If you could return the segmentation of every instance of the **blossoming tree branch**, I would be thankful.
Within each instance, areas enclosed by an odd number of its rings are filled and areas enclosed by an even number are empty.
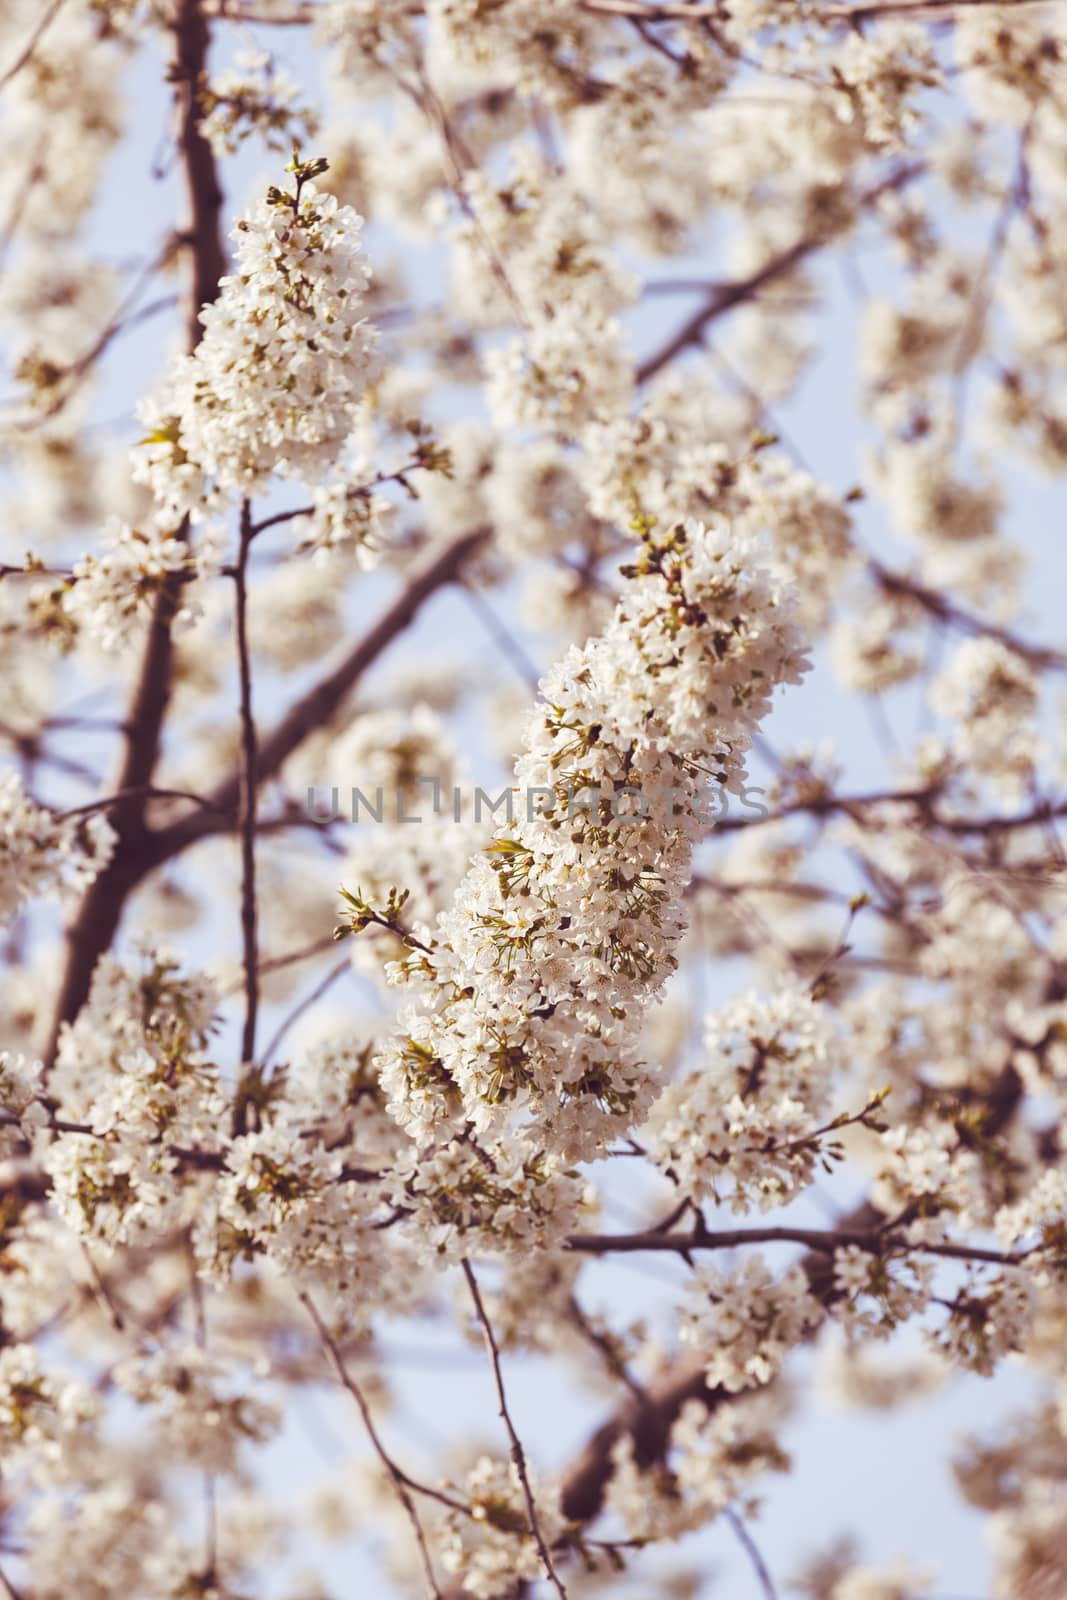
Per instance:
[[[709,1596],[728,1551],[731,1595],[897,1600],[959,1593],[952,1549],[912,1543],[903,1506],[889,1557],[831,1519],[768,1546],[760,1514],[791,1476],[790,1448],[827,1391],[863,1416],[985,1384],[970,1436],[934,1438],[987,1539],[988,1591],[1000,1600],[1054,1600],[1067,1592],[1067,1105],[1067,769],[1060,753],[1063,555],[1047,514],[1067,466],[1067,7],[1048,0],[15,0],[0,19],[0,456],[4,505],[0,735],[0,1592],[13,1600],[320,1600],[345,1595],[516,1600]]]

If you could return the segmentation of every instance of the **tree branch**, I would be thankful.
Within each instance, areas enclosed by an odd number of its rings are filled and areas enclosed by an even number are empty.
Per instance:
[[[125,747],[114,789],[118,793],[137,791],[112,810],[111,822],[118,838],[109,864],[88,889],[67,932],[65,965],[45,1059],[47,1071],[53,1062],[62,1025],[74,1020],[87,996],[98,959],[111,947],[125,902],[146,871],[145,797],[159,758],[163,726],[170,699],[173,658],[172,625],[181,589],[181,574],[168,574],[157,598],[131,704],[124,719]],[[187,347],[194,348],[200,337],[199,309],[216,298],[225,263],[220,228],[222,197],[211,147],[200,133],[195,90],[206,65],[210,34],[198,0],[181,0],[175,24],[174,74],[178,88],[179,142],[190,222],[182,241],[188,248],[190,263],[187,326]]]
[[[202,808],[214,809],[209,801],[191,791],[156,787],[147,785],[138,789],[123,791],[57,813],[58,821],[110,809],[132,798],[157,799],[179,799],[189,801]]]
[[[324,996],[337,980],[351,969],[351,962],[347,956],[333,966],[310,993],[303,998],[284,1018],[263,1053],[261,1065],[264,1069],[268,1066],[290,1030],[303,1015]]]
[[[456,580],[465,565],[488,541],[492,531],[484,526],[455,539],[412,576],[404,590],[338,666],[296,702],[269,736],[260,742],[255,763],[256,785],[261,786],[275,775],[310,734],[327,723],[363,675],[400,633],[408,627],[425,601],[439,589]],[[219,831],[219,825],[205,816],[188,818],[160,831],[153,840],[151,866],[159,865],[200,838]],[[239,775],[236,771],[220,783],[208,798],[215,810],[232,815],[238,803]]]
[[[989,637],[1002,644],[1038,670],[1067,672],[1067,654],[1051,647],[1032,644],[1009,630],[959,607],[938,591],[927,587],[917,580],[889,569],[873,559],[869,569],[875,581],[888,594],[911,599],[935,619],[969,634]]]
[[[687,348],[700,343],[707,328],[721,316],[756,297],[767,285],[790,272],[804,260],[824,247],[834,235],[823,233],[810,233],[774,256],[745,278],[716,286],[705,301],[660,348],[640,363],[635,374],[639,385],[645,384]],[[915,162],[898,168],[888,176],[859,195],[854,202],[858,211],[866,210],[884,195],[904,187],[923,171],[923,164]]]
[[[461,1264],[492,1367],[499,1411],[510,1441],[510,1455],[521,1485],[531,1532],[544,1570],[561,1600],[567,1600],[566,1591],[557,1573],[540,1525],[529,1477],[524,1449],[511,1417],[506,1398],[498,1346],[473,1270],[468,1260],[464,1259]]]
[[[116,807],[111,820],[120,838],[112,860],[88,891],[67,936],[67,964],[46,1061],[52,1063],[62,1022],[73,1020],[86,997],[97,960],[111,944],[129,894],[153,871],[204,837],[228,830],[239,804],[240,774],[237,769],[201,800],[201,814],[153,831],[143,826],[143,798],[149,786],[142,761],[136,765],[138,783],[120,783],[120,789],[135,789],[142,800],[136,828],[128,819],[125,806]],[[382,653],[411,623],[425,601],[443,587],[456,580],[466,563],[491,539],[491,529],[485,526],[460,536],[413,574],[404,590],[337,667],[293,705],[280,724],[257,748],[255,770],[257,788],[273,776],[309,735],[325,723]],[[142,694],[163,695],[165,685],[159,675],[163,644],[156,655],[150,650],[152,670],[142,674]],[[127,722],[131,729],[150,725],[138,700]],[[166,700],[157,709],[160,724]]]
[[[245,1002],[245,1014],[241,1046],[241,1065],[250,1066],[254,1060],[259,988],[256,891],[255,874],[256,812],[256,734],[252,706],[252,678],[247,626],[247,566],[253,531],[250,503],[246,498],[241,506],[239,551],[235,577],[236,598],[235,622],[240,694],[241,750],[238,789],[238,825],[241,842],[241,909]]]
[[[66,0],[51,0],[40,17],[23,49],[9,68],[0,75],[0,90],[6,87],[19,72],[28,64],[45,32],[52,24]]]
[[[723,1514],[750,1562],[760,1585],[764,1600],[777,1600],[777,1593],[772,1577],[761,1552],[748,1530],[743,1519],[729,1506]]]
[[[376,1454],[391,1482],[397,1497],[406,1514],[418,1547],[431,1600],[443,1600],[434,1572],[424,1533],[410,1491],[415,1485],[392,1459],[379,1435],[362,1389],[348,1371],[340,1351],[307,1292],[299,1292],[299,1298],[315,1328],[322,1348],[338,1381],[355,1400],[367,1435]]]
[[[924,1254],[953,1259],[1005,1265],[1020,1265],[1033,1251],[1008,1252],[949,1242],[894,1240],[888,1231],[875,1233],[860,1229],[809,1229],[786,1226],[751,1227],[714,1231],[697,1225],[683,1233],[658,1231],[654,1229],[628,1234],[584,1234],[571,1236],[568,1247],[578,1252],[601,1256],[619,1253],[657,1252],[678,1254],[684,1257],[701,1250],[731,1249],[750,1244],[790,1243],[802,1245],[813,1251],[828,1255],[848,1246],[856,1246],[876,1254]]]
[[[675,1363],[647,1388],[643,1400],[629,1399],[600,1426],[564,1473],[560,1484],[562,1514],[580,1525],[592,1521],[601,1509],[613,1471],[613,1451],[620,1439],[631,1438],[638,1466],[646,1468],[663,1459],[669,1445],[671,1428],[687,1401],[695,1398],[709,1409],[740,1398],[723,1389],[707,1385],[705,1359],[698,1350],[693,1356]],[[1007,1126],[1017,1111],[1022,1094],[1022,1081],[1009,1059],[984,1097],[987,1113],[984,1132],[990,1138]],[[811,1249],[800,1261],[813,1296],[827,1307],[835,1294],[832,1259],[824,1248]],[[838,1233],[872,1241],[885,1232],[889,1219],[876,1207],[865,1200],[844,1218]]]
[[[200,130],[201,110],[198,97],[201,80],[206,69],[210,43],[210,32],[200,0],[179,0],[173,73],[177,88],[178,142],[186,189],[188,221],[179,241],[189,252],[190,270],[186,307],[187,347],[194,350],[201,337],[200,310],[216,299],[219,282],[228,269],[220,222],[223,199],[214,152]]]

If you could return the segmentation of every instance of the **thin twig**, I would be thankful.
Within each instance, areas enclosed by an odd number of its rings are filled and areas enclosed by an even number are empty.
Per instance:
[[[742,1518],[731,1508],[727,1508],[724,1513],[725,1518],[748,1557],[760,1583],[765,1600],[777,1600],[777,1592],[772,1578],[761,1552],[749,1532]]]
[[[146,799],[184,799],[213,812],[219,810],[213,801],[189,791],[144,785],[120,791],[94,801],[56,813],[56,819],[61,821],[107,809],[135,797],[142,797]]]
[[[0,77],[0,91],[4,88],[30,61],[41,39],[56,17],[65,0],[51,0],[39,19],[25,46],[11,66]]]
[[[418,80],[417,91],[397,77],[398,85],[409,95],[438,134],[448,173],[450,186],[460,208],[471,225],[490,268],[520,328],[528,331],[529,319],[508,273],[506,264],[470,198],[467,182],[467,172],[472,169],[477,170],[477,164],[459,136],[444,105],[422,67],[414,64]]]
[[[832,233],[810,232],[770,258],[761,266],[744,278],[717,286],[703,303],[661,347],[644,360],[637,368],[636,377],[639,384],[645,384],[687,348],[700,344],[707,327],[724,314],[755,299],[765,287],[787,274],[838,236]],[[922,163],[915,162],[898,167],[885,178],[855,197],[856,213],[866,210],[887,194],[905,187],[924,171]]]
[[[582,1336],[600,1355],[608,1371],[629,1390],[636,1400],[641,1401],[645,1398],[643,1388],[632,1375],[610,1336],[598,1330],[590,1320],[577,1298],[572,1295],[568,1302],[568,1312],[575,1326]]]
[[[869,565],[870,574],[885,592],[912,600],[936,620],[970,634],[990,637],[1021,657],[1037,670],[1055,672],[1067,672],[1067,654],[1052,647],[1031,643],[1010,630],[960,607],[937,590],[924,585],[916,579],[888,568],[873,559]]]
[[[245,989],[245,1015],[241,1047],[241,1063],[251,1064],[254,1058],[259,991],[256,885],[255,880],[256,782],[256,735],[252,709],[251,663],[247,632],[247,564],[253,533],[250,504],[247,499],[242,503],[239,552],[235,575],[236,595],[236,637],[240,687],[241,750],[238,807],[238,824],[241,842],[241,916]]]
[[[299,1298],[315,1328],[321,1345],[338,1381],[355,1400],[366,1432],[376,1454],[392,1483],[395,1493],[407,1516],[418,1547],[431,1600],[444,1600],[434,1573],[432,1562],[420,1520],[410,1492],[410,1481],[393,1460],[381,1440],[362,1389],[348,1371],[338,1348],[309,1295],[301,1290]]]
[[[205,1470],[203,1477],[205,1554],[202,1580],[206,1587],[214,1582],[218,1568],[218,1500],[215,1474]],[[186,1245],[197,1348],[206,1352],[208,1341],[208,1333],[203,1284],[199,1275],[191,1236],[187,1235]]]
[[[873,0],[873,3],[855,5],[845,4],[829,9],[828,16],[833,20],[854,23],[885,18],[908,17],[928,18],[932,20],[951,20],[953,13],[970,9],[996,6],[1002,9],[1006,6],[1015,8],[1043,4],[1046,0]]]
[[[270,27],[290,27],[311,25],[324,11],[324,5],[306,4],[288,13],[259,12],[254,5],[246,9],[240,6],[231,9],[227,4],[223,3],[219,6],[218,19],[222,21]]]
[[[41,577],[54,577],[68,580],[73,577],[73,571],[69,568],[17,565],[5,563],[0,563],[0,579],[11,577],[23,577],[37,580]]]
[[[89,1271],[95,1295],[103,1305],[116,1332],[125,1331],[125,1321],[105,1280],[93,1258],[88,1244],[83,1238],[81,1242],[83,1254]]]
[[[161,296],[146,306],[137,309],[136,302],[153,276],[165,266],[178,250],[179,242],[172,238],[145,267],[113,315],[88,348],[66,368],[56,380],[57,395],[45,408],[19,421],[17,425],[20,432],[31,432],[61,413],[84,380],[117,337],[177,304],[177,297],[172,294]]]
[[[273,514],[256,523],[253,528],[253,536],[257,536],[264,531],[294,519],[314,515],[315,505],[306,504]]]
[[[509,661],[525,685],[533,691],[537,690],[540,678],[537,666],[483,595],[470,583],[462,583],[460,587],[460,593],[479,620],[485,631]]]
[[[217,1480],[213,1474],[205,1471],[203,1478],[204,1511],[205,1521],[205,1550],[204,1567],[199,1581],[210,1589],[214,1587],[218,1569],[218,1525]]]
[[[521,1484],[532,1534],[546,1575],[553,1585],[561,1600],[566,1600],[566,1591],[555,1569],[548,1546],[541,1531],[529,1478],[524,1450],[511,1417],[506,1398],[498,1347],[470,1261],[464,1259],[461,1264],[492,1366],[499,1413],[509,1437],[511,1459]]]
[[[722,15],[722,7],[718,0],[703,4],[696,0],[674,0],[670,3],[649,5],[645,0],[579,0],[580,9],[609,16],[618,16],[649,21],[697,21]]]
[[[933,19],[950,18],[954,11],[974,8],[1037,5],[1046,0],[872,0],[863,4],[827,4],[819,19],[832,25],[854,23],[888,17],[928,16]],[[639,19],[646,22],[704,22],[723,17],[724,8],[720,0],[662,0],[659,4],[646,0],[578,0],[579,8],[589,13]]]
[[[283,954],[260,961],[258,969],[260,976],[284,969],[289,966],[296,965],[335,948],[336,941],[332,933],[320,939]],[[223,997],[239,992],[243,987],[243,978],[232,986],[222,990]]]
[[[288,1033],[298,1020],[308,1011],[351,966],[350,960],[346,956],[332,968],[317,985],[283,1020],[262,1055],[261,1066],[265,1068],[270,1062]]]

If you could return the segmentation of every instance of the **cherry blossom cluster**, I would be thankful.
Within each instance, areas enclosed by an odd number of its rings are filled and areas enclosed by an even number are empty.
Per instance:
[[[438,1220],[459,1237],[478,1222],[483,1228],[513,1183],[542,1185],[564,1165],[592,1156],[644,1114],[656,1079],[639,1055],[642,1012],[677,964],[675,949],[684,926],[680,898],[698,829],[697,803],[711,779],[734,790],[744,781],[744,752],[777,683],[798,680],[806,661],[788,597],[753,543],[691,521],[665,530],[644,526],[628,592],[604,632],[582,650],[573,649],[544,681],[514,776],[529,809],[479,855],[436,928],[412,930],[410,954],[398,971],[418,1002],[401,1013],[401,1034],[382,1054],[380,1069],[393,1112],[421,1143],[437,1147],[432,1170],[421,1160],[407,1199],[439,1206]],[[514,1246],[546,1208],[543,1200],[517,1212],[518,1235],[508,1226],[509,1204],[492,1230]],[[441,1132],[451,1121],[466,1124],[467,1134],[441,1148]]]
[[[60,816],[36,803],[25,791],[16,773],[8,772],[0,776],[0,914],[8,921],[24,900],[43,895],[75,896],[105,868],[113,846],[114,833],[103,814]]]
[[[820,1122],[827,1108],[830,1085],[835,1081],[834,1042],[824,1014],[809,993],[784,987],[764,1000],[754,994],[742,996],[723,1012],[709,1016],[706,1027],[707,1065],[669,1085],[656,1103],[650,1120],[652,1154],[696,1203],[729,1195],[732,1208],[741,1213],[753,1205],[765,1211],[787,1203],[814,1178],[821,1151]]]
[[[236,228],[237,271],[222,282],[219,299],[201,312],[204,332],[195,352],[178,360],[164,386],[141,411],[147,432],[137,476],[151,488],[160,514],[176,522],[185,513],[255,494],[275,475],[318,483],[337,462],[353,428],[358,407],[379,369],[375,332],[364,315],[363,300],[371,272],[360,251],[361,217],[309,179],[323,164],[292,162],[296,182],[291,190],[273,189]]]
[[[199,128],[218,156],[233,155],[244,141],[258,133],[268,148],[282,151],[306,145],[318,132],[318,119],[312,108],[301,104],[299,85],[283,68],[279,68],[268,53],[246,49],[238,54],[233,66],[212,77],[198,95],[204,116]]]

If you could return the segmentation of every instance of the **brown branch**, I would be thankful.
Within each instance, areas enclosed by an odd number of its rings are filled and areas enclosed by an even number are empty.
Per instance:
[[[221,0],[216,14],[219,20],[238,23],[280,27],[308,26],[324,13],[325,5],[309,3],[297,6],[290,13],[259,12],[255,6],[231,5],[225,0]]]
[[[1033,113],[1020,134],[1015,171],[1000,207],[971,293],[970,300],[958,338],[952,365],[952,373],[958,382],[964,380],[965,370],[980,351],[992,303],[996,270],[1006,247],[1012,222],[1030,203],[1030,178],[1027,156],[1033,125]],[[961,423],[957,416],[957,429]]]
[[[777,1592],[768,1567],[761,1551],[749,1532],[744,1521],[733,1509],[728,1507],[723,1514],[750,1562],[761,1588],[765,1600],[777,1600]]]
[[[346,957],[333,966],[310,993],[301,1000],[285,1017],[264,1051],[261,1061],[261,1067],[267,1067],[292,1027],[317,1001],[323,997],[338,979],[351,969],[351,961]]]
[[[45,32],[51,25],[66,0],[51,0],[50,4],[46,6],[23,49],[13,63],[0,77],[0,90],[6,87],[19,72],[28,64]]]
[[[53,1062],[61,1025],[75,1017],[86,997],[97,960],[109,948],[129,895],[152,872],[204,837],[229,830],[229,818],[236,816],[240,795],[240,772],[235,770],[201,801],[201,814],[152,831],[143,824],[143,808],[169,692],[169,627],[157,612],[136,700],[124,725],[130,730],[127,760],[117,792],[134,790],[134,799],[114,808],[111,820],[119,837],[112,859],[85,896],[67,935],[67,962],[46,1061]],[[466,563],[490,540],[491,530],[485,526],[458,537],[413,574],[404,590],[339,665],[295,704],[269,736],[258,744],[255,766],[257,788],[273,776],[309,735],[326,723],[369,668],[414,619],[424,602],[441,588],[456,580]],[[133,730],[144,729],[150,746],[140,746]]]
[[[745,278],[716,286],[705,301],[660,348],[644,360],[637,368],[636,379],[639,384],[646,383],[687,348],[700,343],[707,328],[722,315],[754,299],[767,285],[788,274],[803,261],[824,247],[835,234],[813,232],[806,235],[775,255]],[[900,167],[879,182],[857,196],[855,204],[858,211],[866,210],[886,194],[903,188],[923,171],[922,163],[912,163]]]
[[[258,969],[261,976],[304,962],[335,948],[336,942],[332,932],[322,938],[280,955],[261,960]],[[238,992],[243,985],[242,980],[231,988],[222,990],[223,995]]]
[[[103,1307],[114,1330],[120,1333],[125,1331],[126,1323],[112,1291],[94,1261],[88,1242],[82,1238],[81,1243],[82,1253],[89,1271],[93,1293]]]
[[[995,639],[1037,669],[1067,673],[1067,654],[1054,648],[1031,644],[1009,630],[965,610],[949,600],[941,593],[904,574],[896,572],[873,560],[869,569],[874,579],[886,593],[912,600],[937,620],[973,635],[982,635]]]
[[[740,1398],[729,1391],[707,1385],[705,1357],[699,1352],[674,1364],[649,1385],[642,1400],[629,1399],[600,1426],[564,1473],[560,1484],[561,1510],[567,1519],[581,1525],[592,1521],[600,1511],[614,1468],[614,1449],[622,1439],[631,1439],[638,1467],[647,1468],[662,1460],[669,1446],[672,1425],[688,1401],[695,1399],[710,1410]],[[1009,1061],[984,1098],[988,1114],[984,1132],[991,1137],[1005,1128],[1017,1111],[1022,1094],[1022,1081]],[[871,1242],[902,1221],[888,1218],[870,1202],[861,1202],[844,1220],[838,1232]],[[832,1259],[824,1249],[811,1249],[800,1261],[814,1297],[828,1307],[834,1296]]]
[[[393,1460],[380,1437],[362,1389],[348,1371],[336,1342],[331,1336],[311,1298],[306,1292],[299,1292],[299,1298],[316,1330],[320,1343],[337,1380],[355,1400],[366,1432],[373,1448],[392,1484],[397,1497],[406,1514],[418,1547],[431,1600],[444,1600],[437,1584],[429,1551],[419,1517],[410,1490],[416,1486]]]
[[[579,0],[580,9],[597,14],[649,21],[696,21],[723,16],[723,8],[719,0],[714,0],[710,3],[702,3],[698,0],[669,0],[660,4],[647,4],[642,0]]]
[[[73,579],[73,571],[69,568],[62,568],[33,565],[16,565],[4,563],[0,563],[0,579],[11,577],[23,577],[33,579],[37,579],[43,576],[55,577],[67,580]]]
[[[1033,1251],[1008,1252],[948,1242],[894,1240],[888,1230],[875,1234],[863,1229],[809,1229],[787,1226],[762,1226],[713,1231],[698,1225],[683,1233],[658,1231],[654,1229],[629,1234],[607,1235],[587,1234],[570,1236],[569,1247],[578,1252],[602,1256],[618,1253],[656,1252],[677,1254],[686,1257],[700,1250],[732,1249],[749,1244],[789,1243],[802,1245],[813,1251],[832,1256],[836,1250],[852,1245],[877,1254],[924,1254],[953,1259],[1005,1265],[1020,1265]]]
[[[1025,6],[1044,4],[1047,0],[873,0],[870,4],[852,5],[844,4],[830,8],[828,14],[831,19],[849,23],[856,23],[884,18],[916,16],[950,20],[956,11],[985,7]]]
[[[210,43],[209,26],[200,0],[179,0],[173,77],[176,85],[178,126],[177,139],[185,182],[188,222],[178,241],[189,252],[190,272],[186,305],[187,347],[194,350],[201,337],[200,310],[216,299],[219,281],[228,269],[220,225],[223,198],[214,153],[200,130],[201,111],[198,98],[199,85],[206,67]]]
[[[502,620],[480,591],[470,583],[463,583],[460,587],[460,594],[480,623],[487,635],[509,662],[522,682],[533,694],[537,693],[541,675],[538,667],[513,632]]]
[[[67,931],[65,966],[45,1064],[53,1062],[61,1025],[74,1020],[87,996],[97,961],[109,947],[116,933],[125,901],[144,873],[141,865],[147,834],[144,818],[147,791],[158,757],[163,723],[169,701],[172,658],[171,625],[176,608],[177,586],[165,580],[151,623],[139,679],[126,722],[128,729],[123,760],[115,787],[116,793],[130,796],[111,807],[111,822],[117,836],[111,860],[86,892]]]
[[[64,820],[113,808],[132,798],[157,799],[179,799],[189,801],[202,808],[213,810],[211,802],[191,791],[157,787],[146,785],[136,789],[121,791],[94,801],[56,813],[57,820]]]
[[[337,667],[296,702],[273,731],[258,746],[255,768],[257,787],[271,779],[311,733],[326,724],[365,673],[392,642],[410,625],[424,602],[439,589],[455,581],[468,561],[489,541],[491,530],[483,527],[458,537],[412,576],[404,590]],[[153,840],[151,865],[161,864],[195,841],[220,829],[205,816],[191,817],[160,831]],[[240,775],[234,771],[208,797],[216,810],[231,814],[237,807]]]
[[[252,680],[247,624],[247,565],[253,533],[250,503],[246,498],[241,506],[239,551],[235,577],[236,598],[235,624],[240,696],[240,731],[241,747],[238,789],[238,826],[241,843],[241,916],[245,1001],[245,1014],[241,1046],[241,1064],[249,1067],[254,1059],[259,993],[257,917],[255,871],[256,799],[255,769],[256,761],[256,735],[252,704]]]
[[[874,792],[863,795],[839,795],[829,792],[798,798],[762,815],[717,818],[712,825],[713,835],[776,823],[797,815],[824,817],[847,815],[862,823],[865,809],[886,805],[910,805],[916,808],[926,823],[949,833],[963,835],[998,834],[1040,825],[1067,815],[1067,801],[1058,802],[1040,801],[1030,811],[1010,816],[949,816],[935,809],[934,803],[940,792],[936,784],[921,789]]]
[[[590,1319],[576,1297],[572,1295],[567,1304],[568,1314],[575,1327],[588,1344],[599,1354],[608,1373],[626,1387],[634,1397],[640,1400],[644,1397],[643,1387],[632,1375],[610,1335],[599,1330]],[[688,1207],[688,1199],[684,1204]]]
[[[706,1360],[699,1353],[672,1366],[647,1387],[642,1400],[628,1399],[594,1433],[563,1474],[560,1489],[561,1513],[571,1522],[582,1524],[592,1522],[602,1508],[607,1487],[614,1471],[613,1456],[616,1445],[626,1437],[632,1441],[638,1467],[648,1468],[665,1457],[673,1424],[687,1402],[696,1398],[711,1410],[728,1397],[726,1391],[709,1387],[706,1377]]]
[[[804,21],[822,21],[832,24],[848,24],[888,17],[929,16],[934,19],[951,16],[955,11],[979,7],[1039,5],[1048,0],[873,0],[867,4],[827,4],[819,13],[805,15]],[[662,0],[662,4],[645,0],[578,0],[579,8],[590,13],[645,21],[698,22],[723,18],[728,8],[719,0]]]
[[[117,337],[135,328],[176,304],[176,297],[170,294],[159,297],[146,306],[137,309],[136,303],[148,282],[174,255],[178,247],[176,240],[170,240],[147,265],[111,317],[89,347],[77,358],[57,373],[54,381],[57,392],[54,399],[42,410],[34,412],[16,424],[20,432],[32,432],[61,413]]]
[[[492,1367],[499,1414],[509,1437],[511,1459],[520,1482],[525,1502],[530,1527],[544,1571],[561,1599],[567,1600],[566,1591],[552,1561],[551,1554],[541,1529],[529,1477],[524,1449],[511,1417],[506,1398],[498,1346],[473,1270],[468,1260],[464,1259],[461,1264]]]
[[[181,574],[168,574],[157,597],[132,702],[124,719],[125,745],[114,792],[141,791],[114,808],[110,819],[117,835],[112,859],[85,894],[67,932],[65,963],[45,1063],[52,1066],[62,1025],[74,1020],[88,995],[97,960],[111,947],[126,900],[147,871],[149,834],[145,822],[145,790],[151,783],[160,753],[163,727],[170,700],[173,658],[172,626],[181,590]],[[187,343],[193,349],[200,338],[199,309],[215,299],[226,266],[220,231],[222,196],[211,146],[201,137],[194,89],[208,62],[209,32],[198,0],[180,0],[174,31],[175,42],[173,68],[177,85],[179,128],[178,141],[186,189],[189,225],[181,241],[188,249],[190,267],[188,291]]]
[[[306,504],[291,509],[279,512],[269,516],[255,524],[252,531],[254,537],[274,527],[295,519],[312,515],[315,509],[314,505]]]
[[[579,1524],[590,1523],[600,1510],[613,1472],[613,1453],[618,1442],[630,1438],[638,1466],[645,1469],[662,1460],[669,1446],[671,1428],[688,1400],[697,1399],[710,1410],[740,1398],[723,1389],[709,1386],[706,1379],[706,1360],[700,1352],[677,1362],[649,1385],[642,1400],[629,1399],[600,1426],[563,1474],[560,1486],[562,1515]],[[990,1118],[986,1131],[995,1132],[1006,1126],[1018,1105],[1021,1089],[1018,1077],[1010,1066],[999,1077],[988,1098]],[[849,1215],[837,1232],[871,1249],[887,1230],[888,1219],[874,1206],[864,1201]],[[810,1250],[800,1261],[814,1297],[827,1307],[834,1297],[832,1261],[820,1237],[820,1248]]]
[[[499,286],[520,328],[529,329],[529,319],[508,272],[506,264],[470,199],[466,178],[469,171],[478,171],[478,164],[457,131],[444,104],[435,90],[420,62],[413,64],[417,79],[417,88],[406,83],[397,75],[395,80],[400,88],[409,95],[439,137],[450,189],[474,233],[492,274]]]

